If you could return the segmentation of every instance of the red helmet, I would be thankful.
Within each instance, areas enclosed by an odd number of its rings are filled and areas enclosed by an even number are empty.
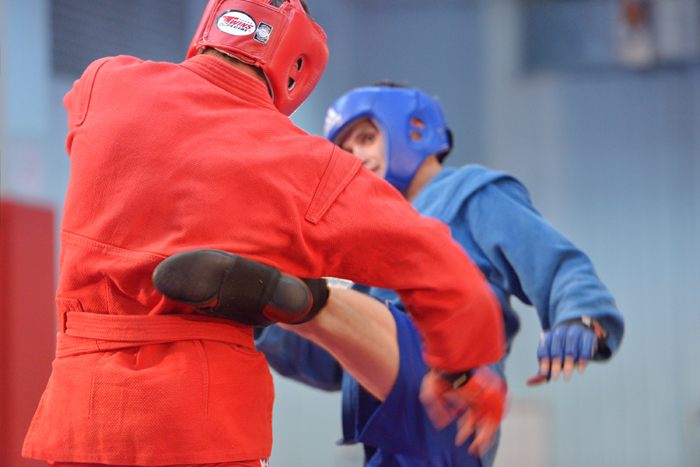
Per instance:
[[[311,93],[322,75],[328,60],[328,50],[325,33],[306,13],[299,0],[287,0],[278,8],[262,0],[210,0],[188,51],[187,58],[194,56],[200,48],[212,47],[262,69],[269,83],[275,107],[285,115],[290,116]]]

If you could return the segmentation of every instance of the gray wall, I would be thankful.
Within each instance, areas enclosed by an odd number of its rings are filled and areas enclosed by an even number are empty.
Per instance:
[[[527,388],[523,381],[536,370],[535,352],[540,329],[533,309],[519,305],[524,326],[506,367],[513,400],[498,461],[503,465],[610,466],[700,466],[700,280],[700,70],[697,65],[634,71],[613,69],[523,70],[522,16],[517,2],[487,1],[310,0],[313,15],[328,33],[331,59],[318,88],[292,119],[308,132],[319,134],[325,109],[338,96],[352,87],[388,78],[419,87],[441,98],[456,136],[456,150],[447,160],[448,166],[476,162],[514,174],[528,186],[537,209],[590,256],[626,318],[627,332],[619,354],[607,365],[593,365],[584,376],[538,388]],[[0,17],[2,47],[2,194],[54,206],[59,214],[69,166],[63,148],[66,124],[61,99],[72,79],[52,76],[50,64],[49,6],[47,0],[4,0]],[[278,378],[272,466],[361,465],[360,449],[332,445],[340,435],[338,395],[321,393]],[[202,1],[191,0],[189,29],[193,30]]]

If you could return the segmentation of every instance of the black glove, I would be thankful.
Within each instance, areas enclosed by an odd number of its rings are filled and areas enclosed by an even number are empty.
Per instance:
[[[223,251],[201,249],[179,253],[167,258],[156,267],[152,279],[157,290],[170,299],[193,306],[210,315],[233,320],[246,325],[264,327],[279,322],[289,324],[299,324],[314,318],[326,304],[329,294],[326,279],[300,279],[267,265]]]

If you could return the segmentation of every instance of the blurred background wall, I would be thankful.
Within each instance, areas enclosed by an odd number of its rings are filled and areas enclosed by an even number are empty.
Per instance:
[[[700,2],[696,0],[348,0],[309,0],[314,18],[327,32],[331,58],[318,88],[291,119],[309,133],[320,134],[325,110],[339,95],[354,87],[389,79],[420,88],[441,99],[457,140],[446,165],[477,163],[514,174],[528,187],[537,209],[590,256],[626,318],[626,336],[619,352],[609,364],[591,366],[583,377],[529,389],[523,381],[536,370],[536,350],[540,330],[534,310],[519,305],[524,326],[508,361],[507,372],[513,399],[497,460],[500,466],[699,466],[700,454]],[[1,194],[3,202],[52,215],[41,224],[55,245],[22,254],[55,276],[58,250],[57,234],[70,165],[63,146],[67,125],[61,99],[89,62],[106,55],[129,54],[152,60],[181,62],[206,2],[202,0],[2,0],[0,7],[1,68],[0,75]],[[277,378],[272,466],[361,466],[361,449],[333,445],[340,436],[340,395],[324,393]],[[44,464],[19,460],[19,446],[49,372],[50,350],[26,363],[25,348],[16,343],[16,319],[53,320],[50,302],[32,310],[18,310],[3,287],[0,336],[0,394],[5,400],[0,406],[1,463],[8,466]],[[52,332],[27,333],[27,342],[51,340]],[[29,409],[10,412],[20,394]],[[2,214],[2,237],[9,238],[10,220]],[[7,265],[1,280],[8,282]]]

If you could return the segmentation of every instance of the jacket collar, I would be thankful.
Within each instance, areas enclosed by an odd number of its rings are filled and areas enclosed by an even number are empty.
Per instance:
[[[277,111],[273,103],[266,85],[253,77],[214,57],[200,54],[193,57],[180,64],[220,88],[240,98],[257,105]]]

